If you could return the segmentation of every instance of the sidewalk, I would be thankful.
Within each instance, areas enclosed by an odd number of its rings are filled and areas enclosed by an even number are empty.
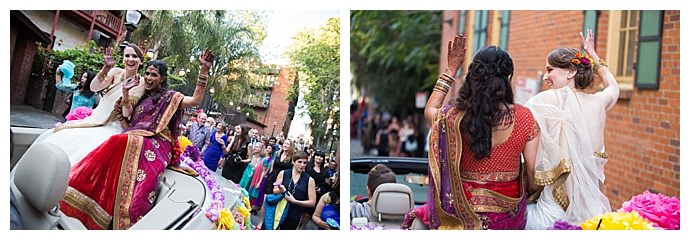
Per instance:
[[[10,125],[13,126],[23,127],[40,128],[48,129],[53,127],[56,122],[62,122],[65,120],[61,117],[55,116],[48,112],[38,109],[32,107],[27,105],[10,105]]]

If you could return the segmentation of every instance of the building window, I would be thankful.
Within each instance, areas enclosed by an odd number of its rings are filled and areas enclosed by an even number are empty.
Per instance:
[[[608,49],[606,58],[609,68],[616,78],[620,85],[621,89],[626,90],[632,89],[634,83],[636,88],[649,89],[658,89],[661,46],[661,38],[663,27],[663,11],[647,11],[627,10],[625,11],[611,11],[610,16],[608,41],[607,45]]]
[[[479,10],[475,11],[475,15],[473,43],[474,45],[472,53],[476,53],[480,49],[486,45],[487,35],[488,20],[488,16],[489,10]]]
[[[492,24],[491,33],[491,38],[490,45],[499,47],[507,51],[508,36],[509,16],[510,10],[501,10],[499,11],[492,11],[491,24]]]
[[[611,11],[610,17],[608,41],[607,48],[608,46],[607,56],[606,60],[611,71],[614,75],[619,83],[631,88],[633,80],[633,72],[637,41],[638,21],[639,11],[635,10],[627,10],[623,11]]]

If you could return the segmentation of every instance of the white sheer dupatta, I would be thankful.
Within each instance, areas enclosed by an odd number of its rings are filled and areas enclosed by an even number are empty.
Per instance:
[[[575,94],[571,88],[566,88],[545,91],[532,98],[525,104],[532,112],[540,127],[540,142],[535,167],[535,182],[545,186],[536,203],[527,205],[528,212],[526,229],[545,229],[552,225],[557,220],[567,221],[571,224],[579,224],[599,214],[612,211],[607,197],[600,190],[600,183],[604,182],[604,167],[606,159],[595,157],[586,123],[587,119],[583,118],[582,110],[587,111],[587,106],[581,106]]]

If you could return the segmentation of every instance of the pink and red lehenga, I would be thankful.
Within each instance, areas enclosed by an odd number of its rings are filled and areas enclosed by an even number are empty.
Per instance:
[[[538,128],[529,109],[517,104],[513,106],[515,113],[514,128],[509,138],[503,143],[492,148],[490,158],[474,160],[474,153],[470,149],[470,142],[465,133],[461,133],[460,126],[464,113],[457,107],[448,105],[441,109],[434,120],[430,139],[429,166],[429,187],[427,204],[414,209],[407,214],[402,227],[408,230],[416,219],[430,229],[524,229],[526,222],[526,187],[520,155],[526,143],[538,134]]]
[[[161,91],[144,97],[133,110],[130,126],[124,133],[112,136],[88,155],[71,169],[68,189],[59,207],[67,215],[78,219],[89,229],[128,229],[151,210],[157,197],[159,180],[165,168],[170,164],[178,165],[179,161],[176,144],[178,132],[177,127],[182,119],[182,110],[178,108],[185,95],[171,90]]]

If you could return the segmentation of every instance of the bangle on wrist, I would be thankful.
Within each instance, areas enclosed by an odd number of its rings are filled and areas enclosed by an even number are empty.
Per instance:
[[[608,67],[606,63],[603,59],[599,59],[599,60],[594,61],[592,65],[593,65],[593,69],[596,74],[600,68],[603,67]]]

